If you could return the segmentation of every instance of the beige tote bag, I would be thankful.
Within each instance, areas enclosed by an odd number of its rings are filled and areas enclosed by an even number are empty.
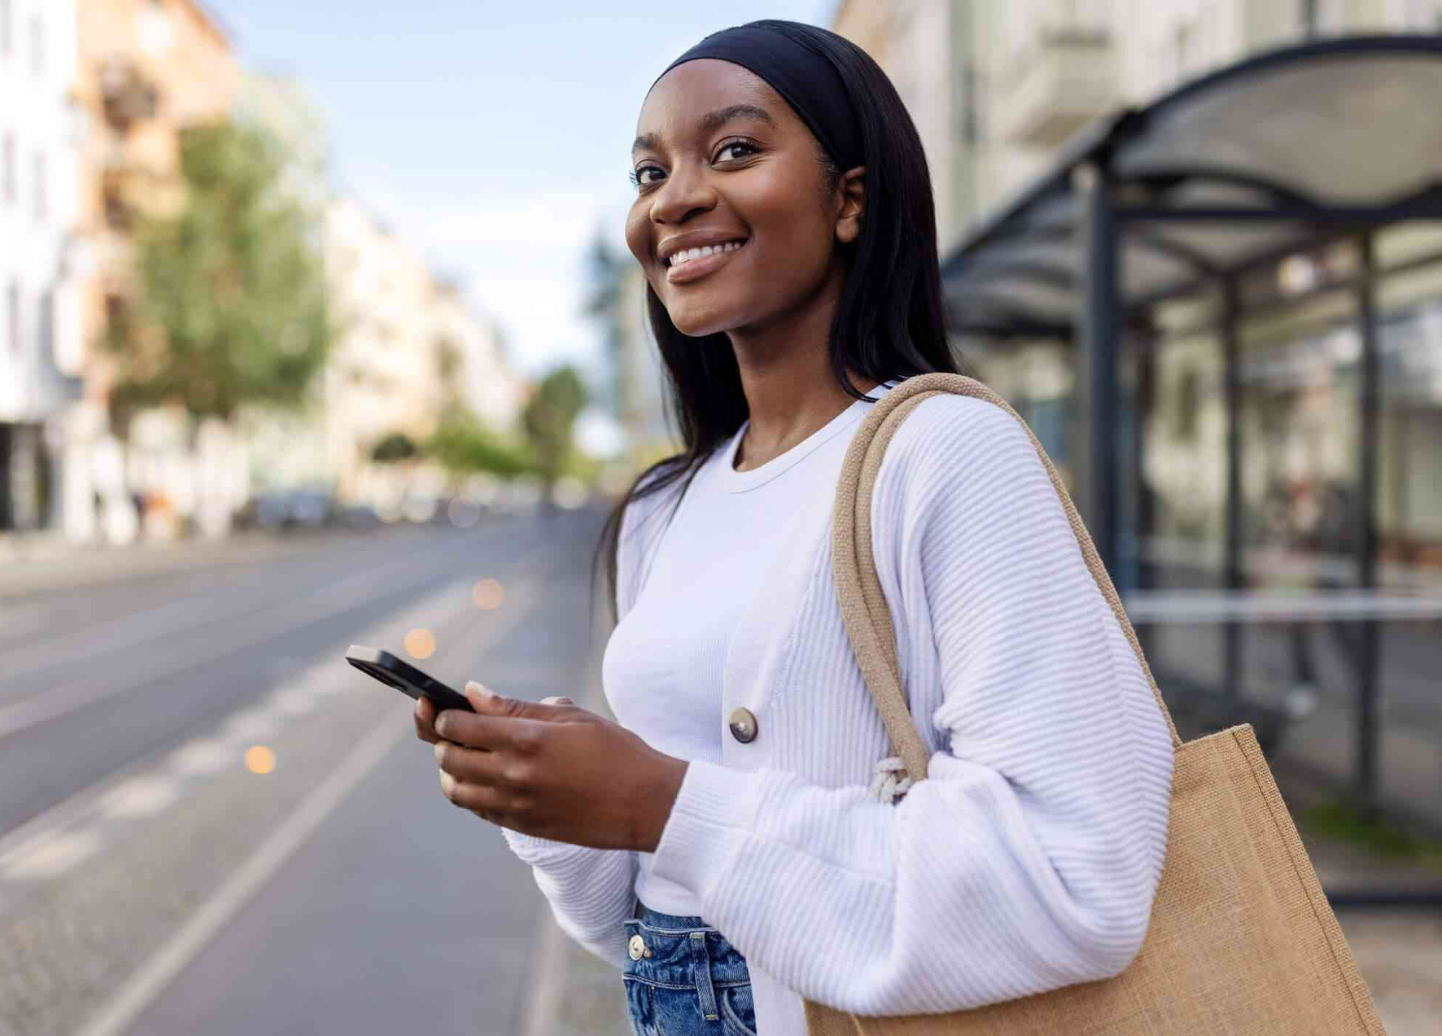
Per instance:
[[[1333,1034],[1384,1034],[1368,992],[1248,723],[1182,744],[1107,572],[1046,452],[1028,428],[1071,522],[1090,570],[1135,651],[1172,734],[1175,762],[1166,857],[1143,947],[1120,976],[956,1013],[881,1017],[854,1016],[808,1001],[804,1004],[809,1036],[1021,1036],[1091,1036],[1108,1033],[1160,1036],[1329,1036]],[[881,398],[861,424],[845,459],[833,513],[833,570],[846,631],[894,746],[914,781],[926,779],[928,751],[912,720],[899,682],[894,631],[872,560],[870,505],[874,483],[886,445],[906,416],[925,398],[947,392],[985,399],[1025,422],[984,383],[957,374],[929,374],[906,379]]]

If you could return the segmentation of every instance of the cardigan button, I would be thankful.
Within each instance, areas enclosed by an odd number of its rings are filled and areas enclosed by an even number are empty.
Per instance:
[[[751,711],[743,707],[739,707],[732,712],[729,721],[729,728],[732,734],[739,742],[748,743],[755,739],[758,730],[756,717]]]

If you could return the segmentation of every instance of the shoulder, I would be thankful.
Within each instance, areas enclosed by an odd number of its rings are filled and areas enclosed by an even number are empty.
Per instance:
[[[901,424],[888,447],[878,475],[878,489],[907,487],[917,503],[964,481],[972,490],[984,485],[1006,484],[1017,478],[1050,480],[1027,426],[1016,416],[986,399],[947,393],[924,399]]]

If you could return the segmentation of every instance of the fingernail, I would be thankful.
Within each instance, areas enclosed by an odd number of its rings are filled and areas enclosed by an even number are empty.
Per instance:
[[[467,685],[468,690],[473,689],[486,697],[495,697],[495,693],[483,685],[475,681],[470,681]]]

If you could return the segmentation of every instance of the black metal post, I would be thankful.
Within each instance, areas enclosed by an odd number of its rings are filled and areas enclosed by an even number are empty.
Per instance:
[[[1360,410],[1359,479],[1356,509],[1358,583],[1365,593],[1376,589],[1376,497],[1380,379],[1380,362],[1377,335],[1376,293],[1376,266],[1373,233],[1367,232],[1359,239],[1360,269],[1357,303],[1361,343],[1359,404]],[[1364,819],[1370,822],[1377,820],[1378,744],[1378,693],[1379,623],[1375,618],[1362,619],[1357,655],[1358,673],[1356,779],[1359,804]]]
[[[1080,315],[1077,384],[1079,442],[1077,480],[1080,512],[1108,574],[1116,572],[1118,531],[1116,440],[1117,434],[1117,349],[1121,330],[1120,275],[1118,226],[1104,171],[1093,165],[1081,169],[1077,181],[1086,214],[1083,242],[1083,311]]]
[[[1224,588],[1229,591],[1242,590],[1245,585],[1243,566],[1242,490],[1241,391],[1239,347],[1240,293],[1238,278],[1229,275],[1222,279],[1222,341],[1224,364],[1224,402],[1226,415],[1226,499],[1223,574]],[[1228,724],[1233,722],[1240,702],[1243,661],[1242,657],[1244,630],[1241,622],[1227,622],[1224,626],[1224,678],[1222,692]]]

